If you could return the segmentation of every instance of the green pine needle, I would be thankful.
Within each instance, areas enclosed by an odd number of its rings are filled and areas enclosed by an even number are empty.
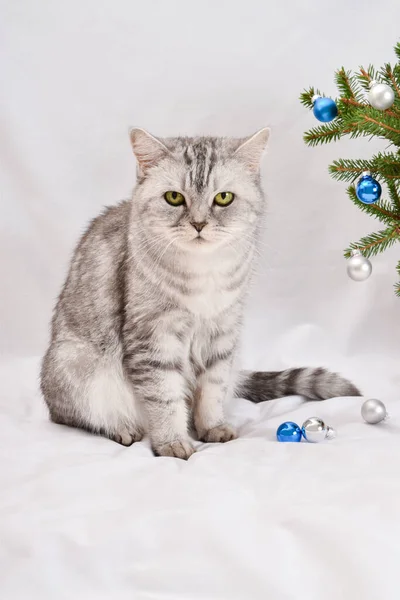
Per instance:
[[[396,55],[399,63],[400,63],[400,42],[399,42],[395,45],[394,50]]]
[[[356,77],[360,84],[363,89],[367,92],[368,92],[370,88],[369,87],[370,82],[376,79],[376,73],[375,68],[371,65],[370,64],[367,70],[362,67],[361,66],[358,73],[356,73]]]
[[[358,243],[353,243],[346,249],[344,254],[347,259],[351,256],[351,251],[359,249],[366,258],[376,255],[384,251],[398,241],[400,237],[400,229],[395,227],[388,227],[387,229],[376,232],[361,238]]]
[[[337,117],[333,122],[317,126],[311,129],[304,134],[304,140],[308,146],[315,146],[319,144],[327,143],[338,140],[344,135],[343,126],[341,119]]]
[[[350,137],[363,136],[373,136],[382,138],[388,140],[398,147],[400,144],[400,117],[387,111],[383,112],[376,109],[371,106],[356,107],[349,113],[342,115],[343,127],[350,130]]]
[[[389,226],[394,227],[400,226],[400,213],[396,211],[393,211],[393,206],[384,200],[380,199],[379,203],[371,204],[363,204],[357,197],[355,188],[352,184],[347,190],[347,193],[350,199],[355,205],[358,208],[363,212],[377,219],[381,222]]]
[[[311,109],[313,108],[313,104],[312,99],[314,95],[322,95],[320,91],[315,89],[312,87],[307,90],[306,89],[301,93],[300,98],[301,103],[307,108]]]
[[[394,285],[395,289],[395,294],[398,296],[400,296],[400,283],[398,283]],[[396,270],[399,277],[400,277],[400,261],[399,261],[396,267]]]
[[[341,95],[341,99],[351,99],[357,102],[363,102],[363,94],[361,89],[355,76],[350,71],[346,71],[343,66],[342,68],[335,72],[335,78],[337,87]]]
[[[335,75],[336,84],[341,95],[345,98],[354,98],[354,94],[351,83],[351,71],[345,71],[344,67],[343,67],[337,71]]]
[[[399,195],[400,180],[395,181],[391,180],[390,181],[386,180],[386,184],[388,191],[392,204],[392,208],[399,213],[400,213],[400,193]]]
[[[333,178],[342,181],[349,182],[353,182],[360,177],[360,176],[364,171],[368,170],[372,172],[372,161],[362,160],[340,159],[333,162],[329,167],[329,171]]]
[[[363,171],[369,170],[372,175],[379,179],[388,180],[400,180],[400,156],[395,154],[390,154],[378,153],[369,160],[361,159],[357,160],[349,159],[339,159],[335,161],[330,165],[329,170],[333,178],[341,181],[352,182],[359,178]]]

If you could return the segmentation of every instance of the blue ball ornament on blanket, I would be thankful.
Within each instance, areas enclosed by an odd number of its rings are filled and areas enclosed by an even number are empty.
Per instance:
[[[330,98],[318,96],[314,96],[312,100],[313,102],[313,113],[316,118],[320,121],[324,123],[329,122],[333,120],[337,117],[338,113],[338,109],[336,104],[334,100]]]
[[[300,442],[302,437],[302,432],[300,426],[293,422],[289,421],[281,424],[278,428],[276,434],[277,440],[280,442]]]

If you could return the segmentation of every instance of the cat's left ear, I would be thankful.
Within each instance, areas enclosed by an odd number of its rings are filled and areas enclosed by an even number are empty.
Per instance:
[[[138,163],[138,174],[141,176],[145,176],[148,170],[155,165],[170,152],[165,145],[158,139],[143,129],[133,128],[130,132],[130,138],[133,150]]]
[[[258,172],[260,168],[260,163],[262,155],[266,147],[270,133],[270,128],[267,127],[260,130],[253,135],[243,141],[235,151],[234,156],[242,161],[251,171]]]

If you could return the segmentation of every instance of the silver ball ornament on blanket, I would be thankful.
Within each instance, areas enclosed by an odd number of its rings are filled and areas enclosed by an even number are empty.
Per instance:
[[[307,442],[314,443],[322,442],[327,439],[332,439],[336,435],[334,430],[330,427],[325,424],[323,420],[317,417],[311,417],[304,422],[302,426],[302,432],[303,436]]]
[[[383,402],[377,399],[370,399],[365,401],[362,405],[361,410],[361,414],[363,418],[367,423],[372,424],[376,424],[386,419],[388,416],[385,406]]]

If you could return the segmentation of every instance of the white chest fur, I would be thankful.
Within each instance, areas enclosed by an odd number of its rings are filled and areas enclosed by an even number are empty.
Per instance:
[[[191,292],[182,298],[185,308],[195,315],[205,319],[209,319],[230,308],[238,299],[240,295],[240,289],[230,290],[228,280],[219,273],[206,273],[200,274],[196,277],[195,286]]]

